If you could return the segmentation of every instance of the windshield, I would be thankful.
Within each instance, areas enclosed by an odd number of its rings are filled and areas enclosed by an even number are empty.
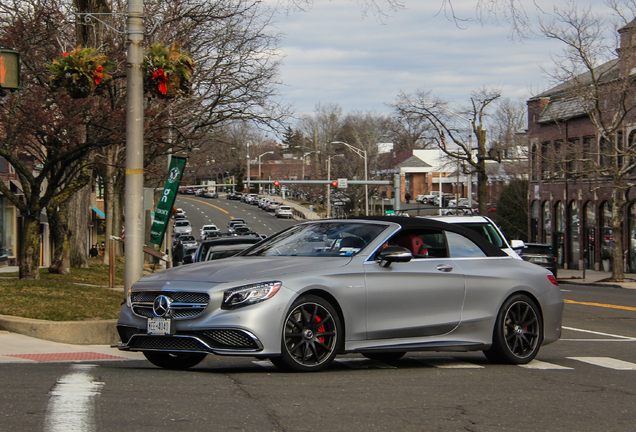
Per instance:
[[[387,227],[383,225],[355,223],[337,221],[339,222],[326,222],[298,225],[264,241],[259,245],[245,253],[245,256],[354,256],[362,250]]]

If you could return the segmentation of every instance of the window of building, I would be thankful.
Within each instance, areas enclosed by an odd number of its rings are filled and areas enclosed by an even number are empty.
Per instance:
[[[594,165],[594,148],[595,136],[588,136],[583,138],[583,147],[582,151],[583,161],[583,169],[584,171],[588,176]]]
[[[579,207],[578,202],[575,200],[570,203],[569,210],[569,231],[568,236],[569,242],[568,246],[569,252],[569,262],[568,267],[574,269],[579,269],[580,249],[580,224]]]
[[[584,219],[583,223],[584,229],[584,233],[583,237],[584,241],[584,259],[586,259],[588,269],[594,269],[595,265],[596,235],[596,211],[594,202],[588,201],[585,205],[583,215]]]
[[[579,147],[579,138],[573,138],[568,141],[568,145],[566,159],[566,164],[565,168],[568,173],[573,173],[577,171],[576,157],[577,151]]]
[[[599,144],[599,165],[601,169],[607,169],[611,167],[611,152],[610,154],[611,148],[610,141],[602,137]]]
[[[544,242],[548,244],[552,244],[552,223],[550,202],[546,201],[543,205],[543,236]]]
[[[550,141],[545,142],[541,143],[541,152],[540,156],[541,170],[541,180],[550,180],[550,172],[551,168],[548,162],[550,159],[549,151],[550,149]]]
[[[532,144],[531,151],[531,171],[532,181],[537,181],[539,176],[538,172],[539,168],[538,159],[537,148],[536,144]]]

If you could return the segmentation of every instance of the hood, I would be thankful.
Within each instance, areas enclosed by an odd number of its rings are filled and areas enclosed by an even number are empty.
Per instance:
[[[291,257],[274,256],[270,257],[233,257],[217,260],[185,265],[162,271],[142,278],[140,282],[155,282],[164,283],[170,281],[221,283],[236,281],[259,279],[275,279],[287,274],[310,272],[345,266],[352,260],[347,257],[320,258],[312,257]]]

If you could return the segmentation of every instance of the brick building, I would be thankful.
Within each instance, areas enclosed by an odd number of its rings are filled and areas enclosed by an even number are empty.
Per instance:
[[[636,141],[636,115],[628,111],[634,108],[634,92],[627,98],[628,112],[620,128],[612,137],[612,143],[602,139],[592,121],[590,102],[580,95],[585,87],[605,88],[595,102],[614,113],[619,105],[613,88],[634,73],[634,56],[632,48],[636,20],[619,30],[621,47],[617,50],[618,56],[595,69],[596,75],[602,77],[601,81],[595,81],[590,74],[579,75],[572,82],[555,87],[528,100],[528,137],[531,177],[529,195],[529,241],[551,244],[557,254],[559,267],[575,269],[599,269],[603,250],[612,250],[612,231],[610,220],[612,213],[612,190],[609,176],[603,174],[602,168],[612,163],[623,164],[629,163],[630,157],[626,156]],[[628,203],[622,214],[623,242],[627,271],[636,273],[636,193],[630,190],[627,197]],[[612,157],[608,149],[615,144],[618,151]],[[596,173],[590,168],[599,167]]]

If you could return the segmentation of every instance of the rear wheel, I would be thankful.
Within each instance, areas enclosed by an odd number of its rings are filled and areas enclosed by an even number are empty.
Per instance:
[[[184,370],[195,366],[205,359],[206,354],[192,353],[173,353],[148,351],[149,352],[143,352],[144,356],[153,364],[161,368],[177,370]]]
[[[320,297],[308,295],[298,298],[290,308],[284,323],[281,347],[281,356],[270,359],[274,365],[283,370],[306,372],[318,371],[327,367],[333,360],[337,354],[338,348],[342,335],[340,319],[334,308],[326,301]]]
[[[495,363],[520,364],[527,364],[535,358],[543,340],[543,333],[541,317],[535,302],[525,295],[517,294],[506,300],[499,312],[493,333],[493,343],[490,349],[483,352],[489,360]]]

